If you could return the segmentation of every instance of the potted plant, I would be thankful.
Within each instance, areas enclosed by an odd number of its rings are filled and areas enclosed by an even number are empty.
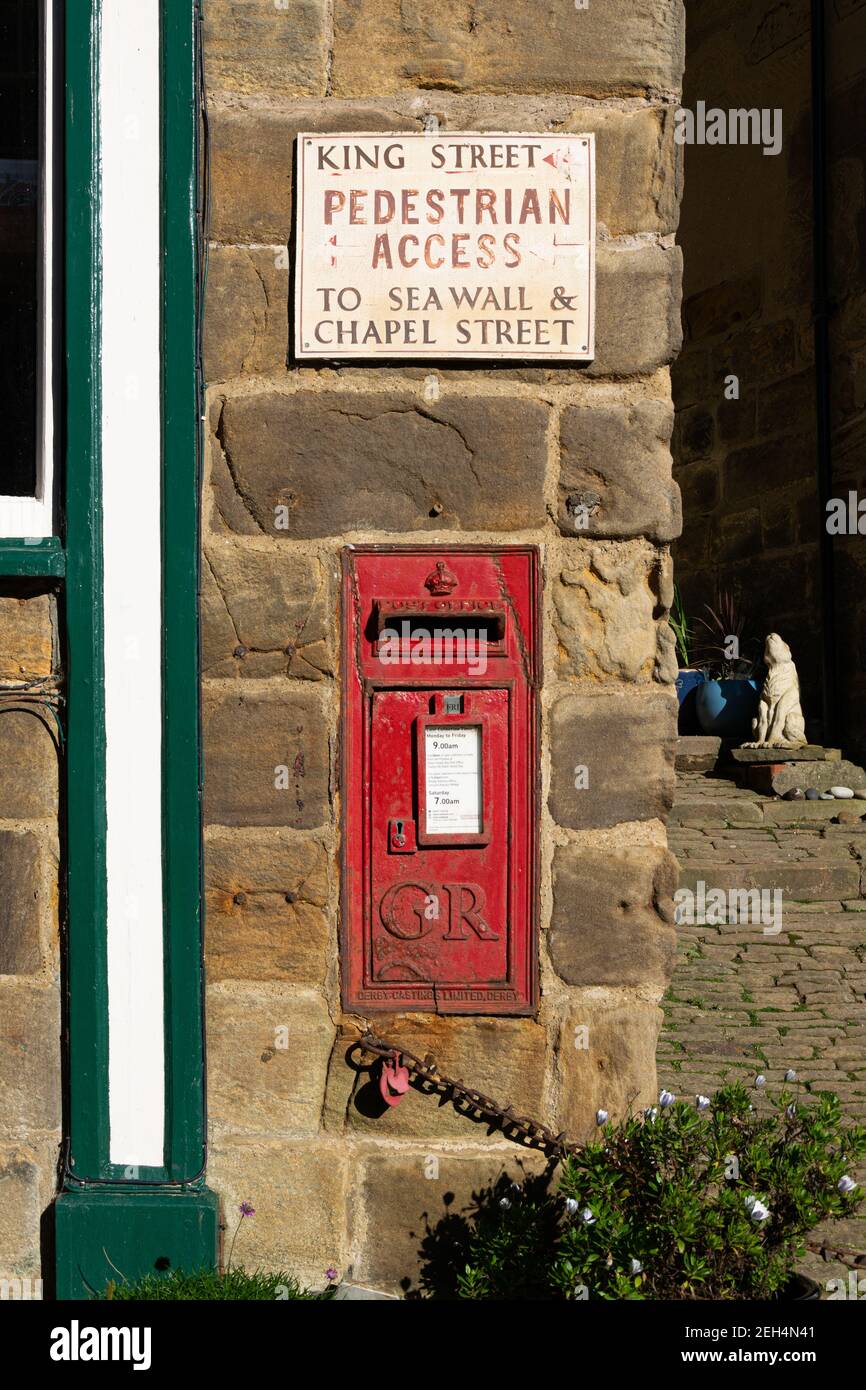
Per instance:
[[[679,670],[676,682],[676,687],[679,704],[678,730],[681,735],[690,735],[699,733],[696,705],[697,688],[705,679],[705,672],[691,664],[691,647],[693,635],[685,610],[679,585],[675,585],[673,605],[669,615],[669,622],[675,636]]]
[[[752,677],[759,659],[760,648],[755,639],[744,635],[745,620],[730,592],[719,592],[715,608],[704,604],[707,617],[697,619],[700,631],[696,650],[706,674],[696,693],[696,713],[701,730],[705,733],[740,742],[749,737],[759,701],[758,681]]]
[[[861,1202],[861,1191],[851,1174],[866,1154],[866,1128],[844,1122],[836,1095],[800,1096],[788,1088],[771,1102],[759,1075],[751,1092],[739,1081],[687,1103],[662,1090],[658,1105],[612,1126],[599,1110],[599,1138],[570,1153],[559,1166],[557,1191],[551,1191],[551,1175],[529,1179],[520,1187],[505,1179],[482,1195],[470,1220],[444,1219],[442,1231],[428,1232],[423,1286],[429,1296],[473,1299],[754,1300],[818,1297],[819,1287],[795,1272],[809,1232],[824,1219],[851,1216]]]

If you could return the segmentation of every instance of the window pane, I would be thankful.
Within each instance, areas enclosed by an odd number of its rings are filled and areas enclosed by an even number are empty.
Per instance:
[[[0,495],[34,496],[37,479],[38,285],[39,225],[40,95],[39,15],[42,7],[38,0],[0,0],[0,395],[5,407],[4,449],[0,453]]]

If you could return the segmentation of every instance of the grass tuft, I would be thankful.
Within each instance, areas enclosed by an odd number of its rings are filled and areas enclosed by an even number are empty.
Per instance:
[[[250,1274],[238,1266],[221,1275],[217,1270],[207,1269],[191,1272],[179,1270],[150,1274],[133,1281],[111,1281],[99,1299],[106,1301],[324,1301],[334,1298],[334,1285],[321,1292],[303,1288],[296,1279],[284,1272],[270,1273],[259,1271]]]

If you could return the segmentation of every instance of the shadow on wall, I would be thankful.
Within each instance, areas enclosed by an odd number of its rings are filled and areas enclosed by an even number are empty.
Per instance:
[[[698,616],[722,589],[738,599],[749,631],[761,639],[773,629],[789,641],[800,675],[807,718],[820,718],[822,609],[819,544],[824,517],[819,496],[814,358],[810,4],[779,6],[769,0],[707,0],[687,7],[687,60],[682,108],[695,116],[685,150],[685,189],[679,238],[684,250],[684,351],[672,370],[676,423],[673,443],[675,474],[683,495],[684,533],[673,554],[687,614]],[[828,162],[834,496],[865,485],[866,237],[863,152],[866,147],[866,4],[828,5]],[[836,732],[852,751],[866,749],[866,593],[862,539],[843,535],[834,545],[840,729]],[[753,109],[760,113],[747,123],[733,120],[729,112]]]

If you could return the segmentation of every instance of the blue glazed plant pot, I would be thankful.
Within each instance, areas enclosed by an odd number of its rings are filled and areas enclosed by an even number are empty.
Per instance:
[[[701,730],[706,734],[733,740],[746,741],[752,733],[752,720],[757,714],[759,695],[757,681],[750,679],[705,680],[696,691],[696,711]]]
[[[688,668],[680,668],[676,683],[676,687],[679,704],[678,731],[680,735],[694,735],[700,733],[696,705],[696,696],[698,688],[706,679],[704,671]]]

